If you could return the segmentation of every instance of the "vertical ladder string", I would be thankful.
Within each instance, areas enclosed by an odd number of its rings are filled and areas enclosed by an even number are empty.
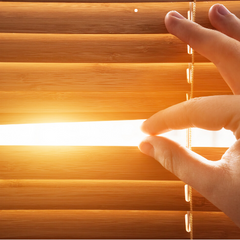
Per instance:
[[[190,233],[190,239],[193,239],[193,213],[192,194],[192,187],[188,185],[185,185],[185,200],[190,203],[190,209],[185,216],[185,221],[186,231]],[[191,87],[190,92],[190,96],[187,92],[186,98],[187,96],[187,101],[193,98],[193,93],[194,73],[194,51],[188,44],[187,48],[188,54],[192,54],[192,61],[189,65],[189,66],[187,70],[187,80]],[[196,0],[193,0],[193,2],[190,2],[190,9],[188,12],[188,19],[194,22],[195,22],[196,10]],[[187,147],[191,150],[192,135],[191,128],[187,128]]]

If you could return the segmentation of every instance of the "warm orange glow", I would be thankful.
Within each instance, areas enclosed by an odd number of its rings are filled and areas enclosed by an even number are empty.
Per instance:
[[[30,124],[8,125],[0,125],[0,145],[56,145],[87,146],[136,146],[147,136],[141,132],[140,127],[144,120],[132,120],[130,121],[109,121],[91,122],[69,123]],[[216,132],[206,131],[198,129],[192,129],[192,146],[217,146],[228,147],[236,140],[230,131],[223,130]],[[162,135],[178,142],[184,146],[186,145],[186,130],[181,130],[179,131],[172,131]]]

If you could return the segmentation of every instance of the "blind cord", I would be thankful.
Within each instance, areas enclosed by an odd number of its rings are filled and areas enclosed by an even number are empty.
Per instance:
[[[190,211],[187,215],[188,217],[189,225],[190,239],[193,239],[193,210],[192,191],[192,187],[190,186],[187,187],[188,191],[188,200],[190,204]],[[189,100],[193,98],[193,92],[194,74],[194,51],[191,47],[190,51],[188,51],[192,56],[192,61],[189,67],[189,75],[188,80],[191,85],[190,96],[187,96],[187,100]],[[195,22],[196,10],[196,0],[193,0],[193,2],[190,2],[190,6],[189,17],[191,21]],[[187,131],[187,146],[191,151],[192,136],[192,132],[190,127]]]

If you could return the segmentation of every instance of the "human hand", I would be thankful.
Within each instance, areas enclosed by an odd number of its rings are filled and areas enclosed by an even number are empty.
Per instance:
[[[219,31],[204,28],[199,25],[188,20],[178,13],[173,11],[168,13],[165,18],[165,24],[169,32],[173,34],[186,43],[199,53],[206,57],[215,64],[224,79],[232,90],[235,95],[214,96],[208,97],[196,98],[173,106],[155,114],[143,123],[142,130],[146,133],[152,135],[146,138],[139,146],[140,151],[155,158],[168,170],[174,174],[180,179],[194,188],[226,214],[240,227],[240,20],[234,15],[229,12],[223,5],[215,4],[209,11],[209,17],[211,24]],[[195,127],[211,130],[219,130],[223,128],[230,130],[233,132],[237,140],[234,145],[230,147],[220,160],[215,162],[210,161],[170,140],[162,137],[153,136],[172,130],[188,128]]]

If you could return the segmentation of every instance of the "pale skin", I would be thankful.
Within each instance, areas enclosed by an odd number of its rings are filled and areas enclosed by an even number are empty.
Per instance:
[[[215,64],[224,79],[231,89],[234,95],[216,96],[197,98],[170,107],[155,114],[143,123],[142,127],[142,131],[150,135],[139,146],[140,151],[154,158],[158,161],[168,170],[195,189],[232,219],[240,228],[240,20],[235,15],[231,13],[221,4],[214,4],[209,11],[209,20],[216,30],[206,29],[195,23],[191,22],[178,13],[174,11],[169,12],[165,18],[165,24],[169,32],[177,37],[184,42],[190,45],[193,49],[207,58]],[[196,127],[208,130],[219,130],[223,128],[230,130],[234,133],[236,140],[235,144],[231,146],[219,161],[210,161],[180,145],[177,143],[157,135],[172,130],[182,129],[190,127]]]

